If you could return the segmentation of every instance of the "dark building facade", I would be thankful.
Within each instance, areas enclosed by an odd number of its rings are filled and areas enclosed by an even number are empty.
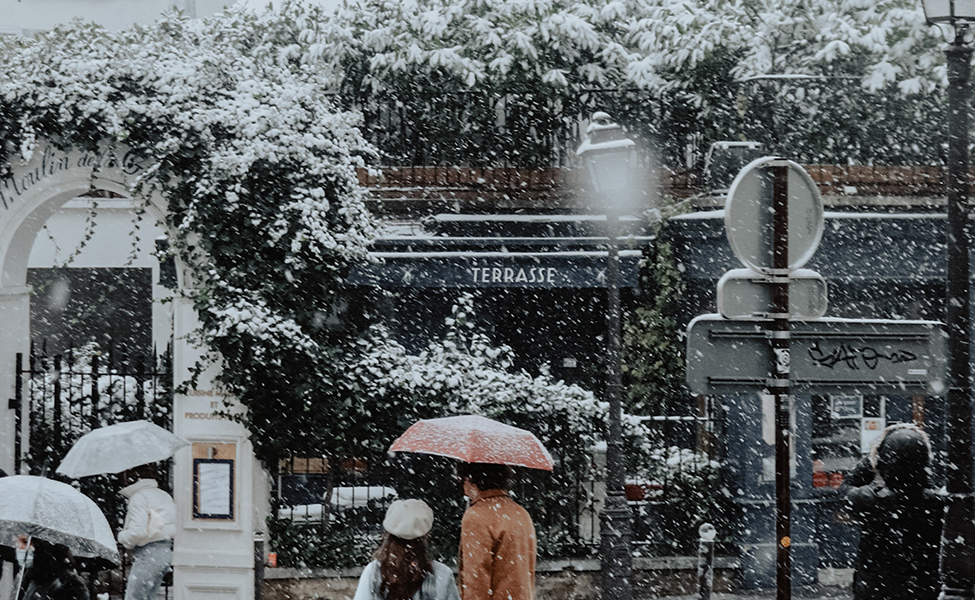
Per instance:
[[[798,394],[794,398],[794,461],[792,475],[794,576],[804,584],[815,580],[817,567],[852,568],[855,562],[858,533],[844,511],[840,488],[844,475],[868,449],[872,437],[890,422],[922,422],[934,442],[939,458],[944,456],[944,399],[921,396]],[[945,215],[934,213],[855,213],[827,212],[822,242],[807,267],[819,272],[828,282],[828,317],[944,320],[945,254]],[[725,426],[724,482],[734,506],[737,524],[734,536],[741,554],[743,582],[752,587],[774,587],[774,493],[774,439],[770,432],[773,416],[770,399],[754,394],[741,393],[724,396]],[[699,314],[716,312],[716,283],[727,270],[742,267],[732,251],[725,233],[723,210],[677,217],[668,224],[688,290],[681,308],[684,324]]]
[[[566,187],[565,174],[508,177],[514,184],[494,196],[473,182],[496,181],[480,172],[451,185],[449,177],[400,173],[376,194],[393,214],[387,232],[373,247],[378,263],[352,272],[349,284],[388,291],[385,312],[398,338],[415,351],[435,337],[460,293],[474,295],[481,327],[498,343],[512,346],[519,366],[532,372],[546,363],[557,377],[601,393],[604,384],[606,223],[600,215],[585,214]],[[945,218],[939,207],[940,173],[936,168],[806,167],[824,195],[829,193],[823,238],[807,267],[824,276],[828,286],[827,318],[943,320],[946,252]],[[889,423],[915,421],[924,424],[942,458],[944,446],[944,399],[910,395],[799,394],[794,396],[793,543],[796,582],[811,584],[820,568],[852,568],[856,560],[857,529],[844,512],[840,487],[845,473],[867,452],[872,438]],[[732,508],[728,527],[747,587],[774,587],[774,457],[771,400],[752,393],[713,397],[684,411],[693,416],[700,406],[719,406],[722,490]],[[686,288],[680,304],[681,328],[698,315],[716,312],[716,283],[727,270],[741,268],[726,238],[721,196],[690,196],[684,181],[671,181],[665,189],[697,208],[695,212],[667,220],[666,226]],[[623,309],[646,302],[652,290],[640,289],[639,261],[654,244],[651,223],[626,219],[621,232]]]
[[[352,271],[347,283],[357,286],[380,287],[390,293],[385,309],[386,319],[400,341],[416,352],[437,336],[461,293],[473,295],[478,325],[497,343],[512,347],[519,368],[535,373],[545,364],[557,378],[595,390],[602,389],[606,301],[606,241],[603,217],[584,215],[475,215],[439,214],[407,226],[394,227],[375,244],[373,255],[380,262]],[[639,289],[639,259],[651,240],[647,223],[630,218],[621,224],[621,281],[623,302],[631,305]]]

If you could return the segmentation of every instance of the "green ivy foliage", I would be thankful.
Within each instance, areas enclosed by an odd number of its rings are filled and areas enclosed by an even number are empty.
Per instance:
[[[685,381],[685,344],[678,313],[679,301],[684,289],[678,264],[664,223],[657,228],[656,239],[643,263],[642,276],[646,303],[638,306],[627,314],[623,329],[623,370],[625,378],[625,402],[628,413],[640,415],[668,415],[668,405],[692,402]]]

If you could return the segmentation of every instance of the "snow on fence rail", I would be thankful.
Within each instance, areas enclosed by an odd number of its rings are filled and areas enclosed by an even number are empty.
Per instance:
[[[721,523],[717,476],[718,468],[713,432],[718,425],[711,406],[705,416],[682,414],[645,417],[655,450],[648,468],[628,476],[626,492],[634,517],[633,538],[636,554],[644,556],[668,556],[693,553],[697,543],[696,527],[700,519]],[[393,499],[418,493],[461,500],[459,486],[445,480],[416,486],[418,476],[407,469],[346,470],[329,468],[324,457],[284,460],[274,478],[275,518],[298,528],[330,527],[351,528],[366,538],[378,531],[383,510]],[[547,473],[521,472],[512,492],[532,513],[540,539],[540,549],[551,557],[564,550],[584,557],[598,549],[599,513],[605,489],[601,477],[604,458],[597,449],[588,468],[576,473]],[[447,525],[459,525],[460,512],[452,516],[442,515]],[[271,540],[271,545],[279,548],[282,540]],[[321,546],[322,539],[309,542]],[[366,547],[374,543],[367,538]]]

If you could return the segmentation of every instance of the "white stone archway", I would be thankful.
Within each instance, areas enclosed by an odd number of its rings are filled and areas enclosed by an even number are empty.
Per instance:
[[[254,597],[254,539],[263,535],[269,484],[253,454],[246,430],[239,424],[214,414],[223,408],[224,395],[214,386],[214,368],[203,374],[191,390],[174,398],[174,432],[192,443],[174,456],[174,494],[179,515],[174,557],[174,600],[248,600]],[[63,151],[50,144],[40,143],[29,161],[14,160],[9,176],[0,179],[0,340],[0,392],[12,399],[15,395],[15,354],[30,352],[30,289],[26,286],[29,257],[38,233],[54,212],[69,201],[92,190],[104,190],[129,198],[131,182],[147,168],[123,147],[101,152]],[[176,385],[188,381],[202,351],[189,340],[199,321],[185,293],[189,281],[188,272],[177,263],[178,292],[173,301],[173,366]],[[15,472],[16,406],[5,401],[0,407],[0,468],[11,474]],[[160,197],[149,197],[146,218],[164,223],[166,205]],[[9,597],[11,576],[0,578],[0,597]],[[30,432],[22,431],[25,441]]]

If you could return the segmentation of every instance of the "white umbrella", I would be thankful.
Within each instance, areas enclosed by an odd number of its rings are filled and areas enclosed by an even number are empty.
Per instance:
[[[57,472],[75,478],[108,473],[118,473],[137,466],[156,462],[170,458],[178,450],[189,443],[165,429],[145,420],[120,423],[94,430],[83,436],[75,443],[57,468]]]
[[[67,484],[42,477],[25,475],[18,475],[0,478],[0,545],[14,546],[18,535],[25,535],[68,547],[75,556],[85,558],[101,558],[119,565],[119,557],[116,541],[109,523],[100,509],[91,499]]]

